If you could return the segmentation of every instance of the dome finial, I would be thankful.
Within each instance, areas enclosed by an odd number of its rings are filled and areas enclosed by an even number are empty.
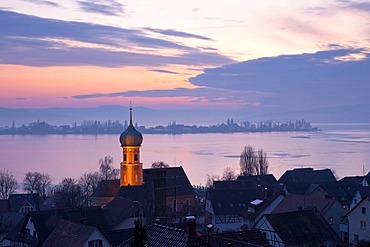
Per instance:
[[[128,125],[133,126],[132,119],[132,103],[130,100],[130,124]]]

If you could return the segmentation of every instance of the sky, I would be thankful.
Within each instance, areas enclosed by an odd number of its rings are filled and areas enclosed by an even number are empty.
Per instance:
[[[0,8],[0,107],[15,108],[86,107],[108,105],[132,105],[160,109],[250,109],[271,112],[297,111],[325,107],[333,107],[345,105],[370,104],[370,2],[353,0],[265,0],[253,1],[237,0],[203,1],[143,0],[57,0],[1,0]]]

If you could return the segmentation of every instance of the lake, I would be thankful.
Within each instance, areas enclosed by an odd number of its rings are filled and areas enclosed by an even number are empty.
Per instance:
[[[192,184],[205,184],[207,174],[216,174],[221,176],[224,169],[229,166],[239,173],[239,157],[245,145],[250,145],[256,149],[263,149],[267,154],[269,165],[269,172],[275,175],[277,179],[288,169],[300,167],[312,167],[316,169],[328,168],[335,170],[338,177],[360,175],[369,171],[370,167],[370,124],[312,124],[322,130],[317,132],[275,132],[253,133],[207,134],[159,135],[143,135],[144,139],[141,149],[141,158],[144,168],[149,168],[154,161],[163,161],[171,166],[183,166]],[[5,168],[12,172],[18,182],[22,182],[25,173],[29,171],[36,171],[49,174],[53,179],[53,183],[58,183],[65,177],[79,178],[84,172],[97,171],[99,167],[99,159],[107,155],[113,156],[115,167],[119,168],[119,164],[122,160],[122,151],[119,141],[119,135],[2,135],[0,139],[0,145],[1,169]]]

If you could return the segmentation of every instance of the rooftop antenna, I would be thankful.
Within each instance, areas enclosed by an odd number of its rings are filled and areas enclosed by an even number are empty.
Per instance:
[[[365,165],[363,165],[363,176],[365,176]]]

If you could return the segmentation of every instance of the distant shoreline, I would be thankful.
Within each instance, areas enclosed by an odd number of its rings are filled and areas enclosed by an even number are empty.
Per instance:
[[[135,125],[135,128],[144,134],[170,134],[168,135],[211,133],[247,133],[270,132],[308,132],[319,131],[318,127],[312,127],[310,123],[303,120],[298,120],[294,122],[290,121],[283,123],[278,123],[270,121],[262,121],[255,123],[251,123],[247,121],[238,124],[228,119],[226,123],[208,126],[203,126],[178,124],[174,122],[165,126],[160,125],[153,127],[148,127]],[[118,121],[113,121],[109,120],[104,122],[96,121],[84,121],[78,126],[75,122],[72,126],[68,125],[62,125],[58,126],[54,125],[50,125],[44,121],[39,121],[31,123],[27,126],[23,124],[21,127],[15,127],[14,122],[11,127],[0,127],[0,135],[86,135],[94,135],[119,134],[127,128],[127,120],[123,125]]]

